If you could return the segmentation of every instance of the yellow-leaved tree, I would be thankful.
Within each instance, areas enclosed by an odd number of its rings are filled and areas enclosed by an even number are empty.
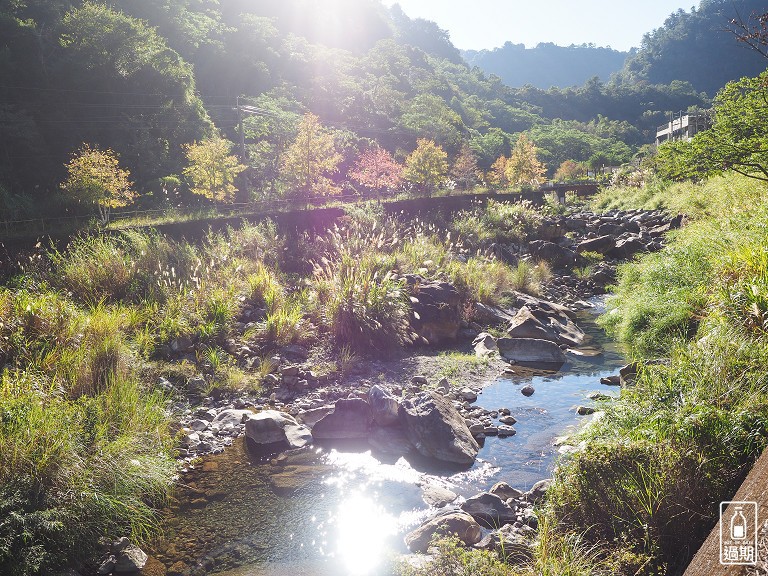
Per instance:
[[[111,209],[128,205],[135,198],[129,171],[120,168],[117,154],[110,149],[103,151],[88,144],[84,144],[72,156],[66,166],[68,174],[67,178],[60,187],[74,199],[84,203],[93,204],[97,209],[102,223],[106,225],[109,221]]]
[[[185,150],[189,165],[182,171],[189,179],[191,184],[190,189],[193,193],[201,195],[217,202],[232,202],[237,189],[234,184],[234,179],[247,167],[239,163],[236,156],[231,154],[233,143],[226,139],[219,136],[214,136],[201,141],[186,145]]]
[[[429,195],[446,179],[448,168],[448,159],[447,154],[441,146],[437,145],[434,141],[426,139],[418,139],[416,148],[406,159],[404,174],[404,178],[418,187]]]
[[[535,145],[526,135],[521,133],[506,163],[505,169],[507,178],[510,184],[514,186],[536,186],[544,182],[544,175],[546,171],[544,164],[539,161],[537,157],[537,149]]]
[[[339,164],[343,158],[336,148],[333,134],[323,127],[318,116],[311,113],[306,113],[300,122],[296,138],[284,155],[282,164],[283,176],[292,188],[293,194],[318,195],[326,195],[338,192],[328,176],[336,172]]]

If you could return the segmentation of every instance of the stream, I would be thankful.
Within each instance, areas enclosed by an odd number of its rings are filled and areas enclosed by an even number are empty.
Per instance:
[[[445,488],[465,498],[503,481],[523,491],[538,481],[550,477],[558,452],[555,440],[591,417],[577,416],[575,407],[595,404],[586,395],[596,391],[606,395],[618,396],[619,389],[599,384],[601,377],[615,374],[625,358],[594,323],[595,308],[579,317],[579,324],[603,349],[603,354],[593,358],[573,358],[558,372],[501,377],[487,384],[475,404],[494,411],[505,406],[517,420],[517,434],[507,438],[487,437],[472,468],[459,470],[420,461],[388,460],[375,457],[367,446],[340,443],[270,460],[260,460],[249,454],[242,437],[222,454],[209,457],[184,475],[174,503],[166,512],[162,539],[154,543],[152,567],[144,573],[172,576],[207,574],[234,576],[292,575],[297,576],[383,576],[392,574],[392,561],[407,552],[402,537],[435,512],[423,501],[421,485],[429,484]],[[531,384],[536,392],[528,398],[519,392],[523,384]]]

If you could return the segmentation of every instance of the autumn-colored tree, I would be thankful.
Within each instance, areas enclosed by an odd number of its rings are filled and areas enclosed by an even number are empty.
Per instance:
[[[284,177],[296,192],[303,192],[309,195],[321,195],[336,192],[327,175],[336,172],[342,157],[336,149],[333,134],[324,129],[318,116],[308,112],[302,117],[295,140],[288,149],[285,154],[282,165]]]
[[[537,158],[537,149],[533,142],[524,134],[521,133],[514,147],[506,164],[506,175],[511,185],[522,186],[536,186],[544,181],[545,167]]]
[[[236,190],[234,179],[247,167],[239,163],[237,157],[231,154],[233,143],[219,136],[215,136],[205,140],[184,146],[189,164],[184,170],[184,174],[190,179],[192,192],[206,197],[217,202],[233,202]]]
[[[554,175],[553,180],[564,182],[574,180],[584,176],[586,173],[586,168],[584,164],[571,160],[565,160],[560,165]]]
[[[448,170],[447,154],[441,146],[437,145],[434,141],[420,138],[417,142],[417,148],[407,157],[404,178],[429,194],[445,180]]]
[[[509,180],[507,176],[507,167],[508,159],[503,154],[493,163],[488,174],[488,180],[491,185],[496,188],[502,188],[509,185]]]
[[[458,155],[451,169],[451,175],[456,181],[460,189],[467,190],[471,188],[478,182],[479,176],[479,172],[477,162],[477,157],[465,142],[461,147]]]
[[[83,144],[81,148],[73,154],[69,162],[65,165],[68,173],[67,179],[61,184],[61,188],[71,195],[73,199],[96,206],[103,224],[108,224],[111,209],[128,205],[135,197],[129,177],[129,171],[119,167],[119,161],[116,153],[110,149],[104,151],[92,147],[88,144]]]
[[[349,177],[354,181],[363,186],[375,190],[395,190],[402,184],[404,167],[395,161],[391,154],[386,150],[378,146],[374,146],[362,152],[358,157],[353,167],[349,173]]]

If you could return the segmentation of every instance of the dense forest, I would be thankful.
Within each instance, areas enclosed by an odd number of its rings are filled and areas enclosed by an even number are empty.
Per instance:
[[[607,82],[613,74],[620,71],[629,53],[606,47],[597,47],[593,45],[584,45],[558,46],[551,42],[541,43],[532,48],[526,48],[524,44],[506,42],[503,46],[490,50],[466,50],[461,53],[470,65],[478,66],[487,73],[499,76],[508,86],[519,87],[528,84],[538,88],[546,89],[552,87],[562,88],[581,85],[591,78],[597,76],[602,82]]]
[[[701,23],[697,35],[734,44],[718,62],[741,74],[738,64],[761,67],[760,59],[741,49],[733,36],[723,38],[711,30],[719,3],[703,1],[701,9],[673,15],[662,28],[647,36],[642,49],[630,60],[620,82],[604,83],[594,76],[578,87],[542,89],[529,86],[510,88],[498,77],[466,64],[446,32],[430,21],[409,18],[397,5],[388,10],[377,0],[335,0],[334,10],[303,0],[281,2],[192,0],[85,2],[66,0],[15,0],[0,7],[0,122],[4,128],[0,149],[0,206],[7,220],[49,210],[56,213],[84,210],[88,194],[77,196],[64,183],[73,156],[89,150],[107,150],[129,174],[134,193],[126,197],[140,207],[164,207],[196,202],[200,188],[189,163],[204,151],[190,146],[219,136],[219,153],[226,155],[240,139],[237,102],[251,106],[243,121],[245,157],[242,167],[232,165],[231,179],[240,173],[236,195],[230,182],[220,199],[246,201],[301,192],[299,183],[286,172],[291,146],[297,145],[308,112],[318,119],[306,138],[323,135],[331,139],[327,164],[317,168],[327,176],[323,193],[336,193],[347,187],[357,163],[368,149],[379,146],[401,167],[423,138],[433,142],[451,165],[462,157],[478,166],[481,180],[499,158],[508,156],[524,131],[533,142],[550,178],[564,161],[617,165],[630,161],[640,146],[652,140],[654,129],[673,111],[708,107],[707,87],[678,75],[671,81],[652,71],[660,57],[680,26]]]

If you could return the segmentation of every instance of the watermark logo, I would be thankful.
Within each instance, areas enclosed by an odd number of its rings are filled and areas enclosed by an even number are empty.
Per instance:
[[[720,565],[755,565],[757,561],[757,503],[750,501],[725,501],[720,503]]]

